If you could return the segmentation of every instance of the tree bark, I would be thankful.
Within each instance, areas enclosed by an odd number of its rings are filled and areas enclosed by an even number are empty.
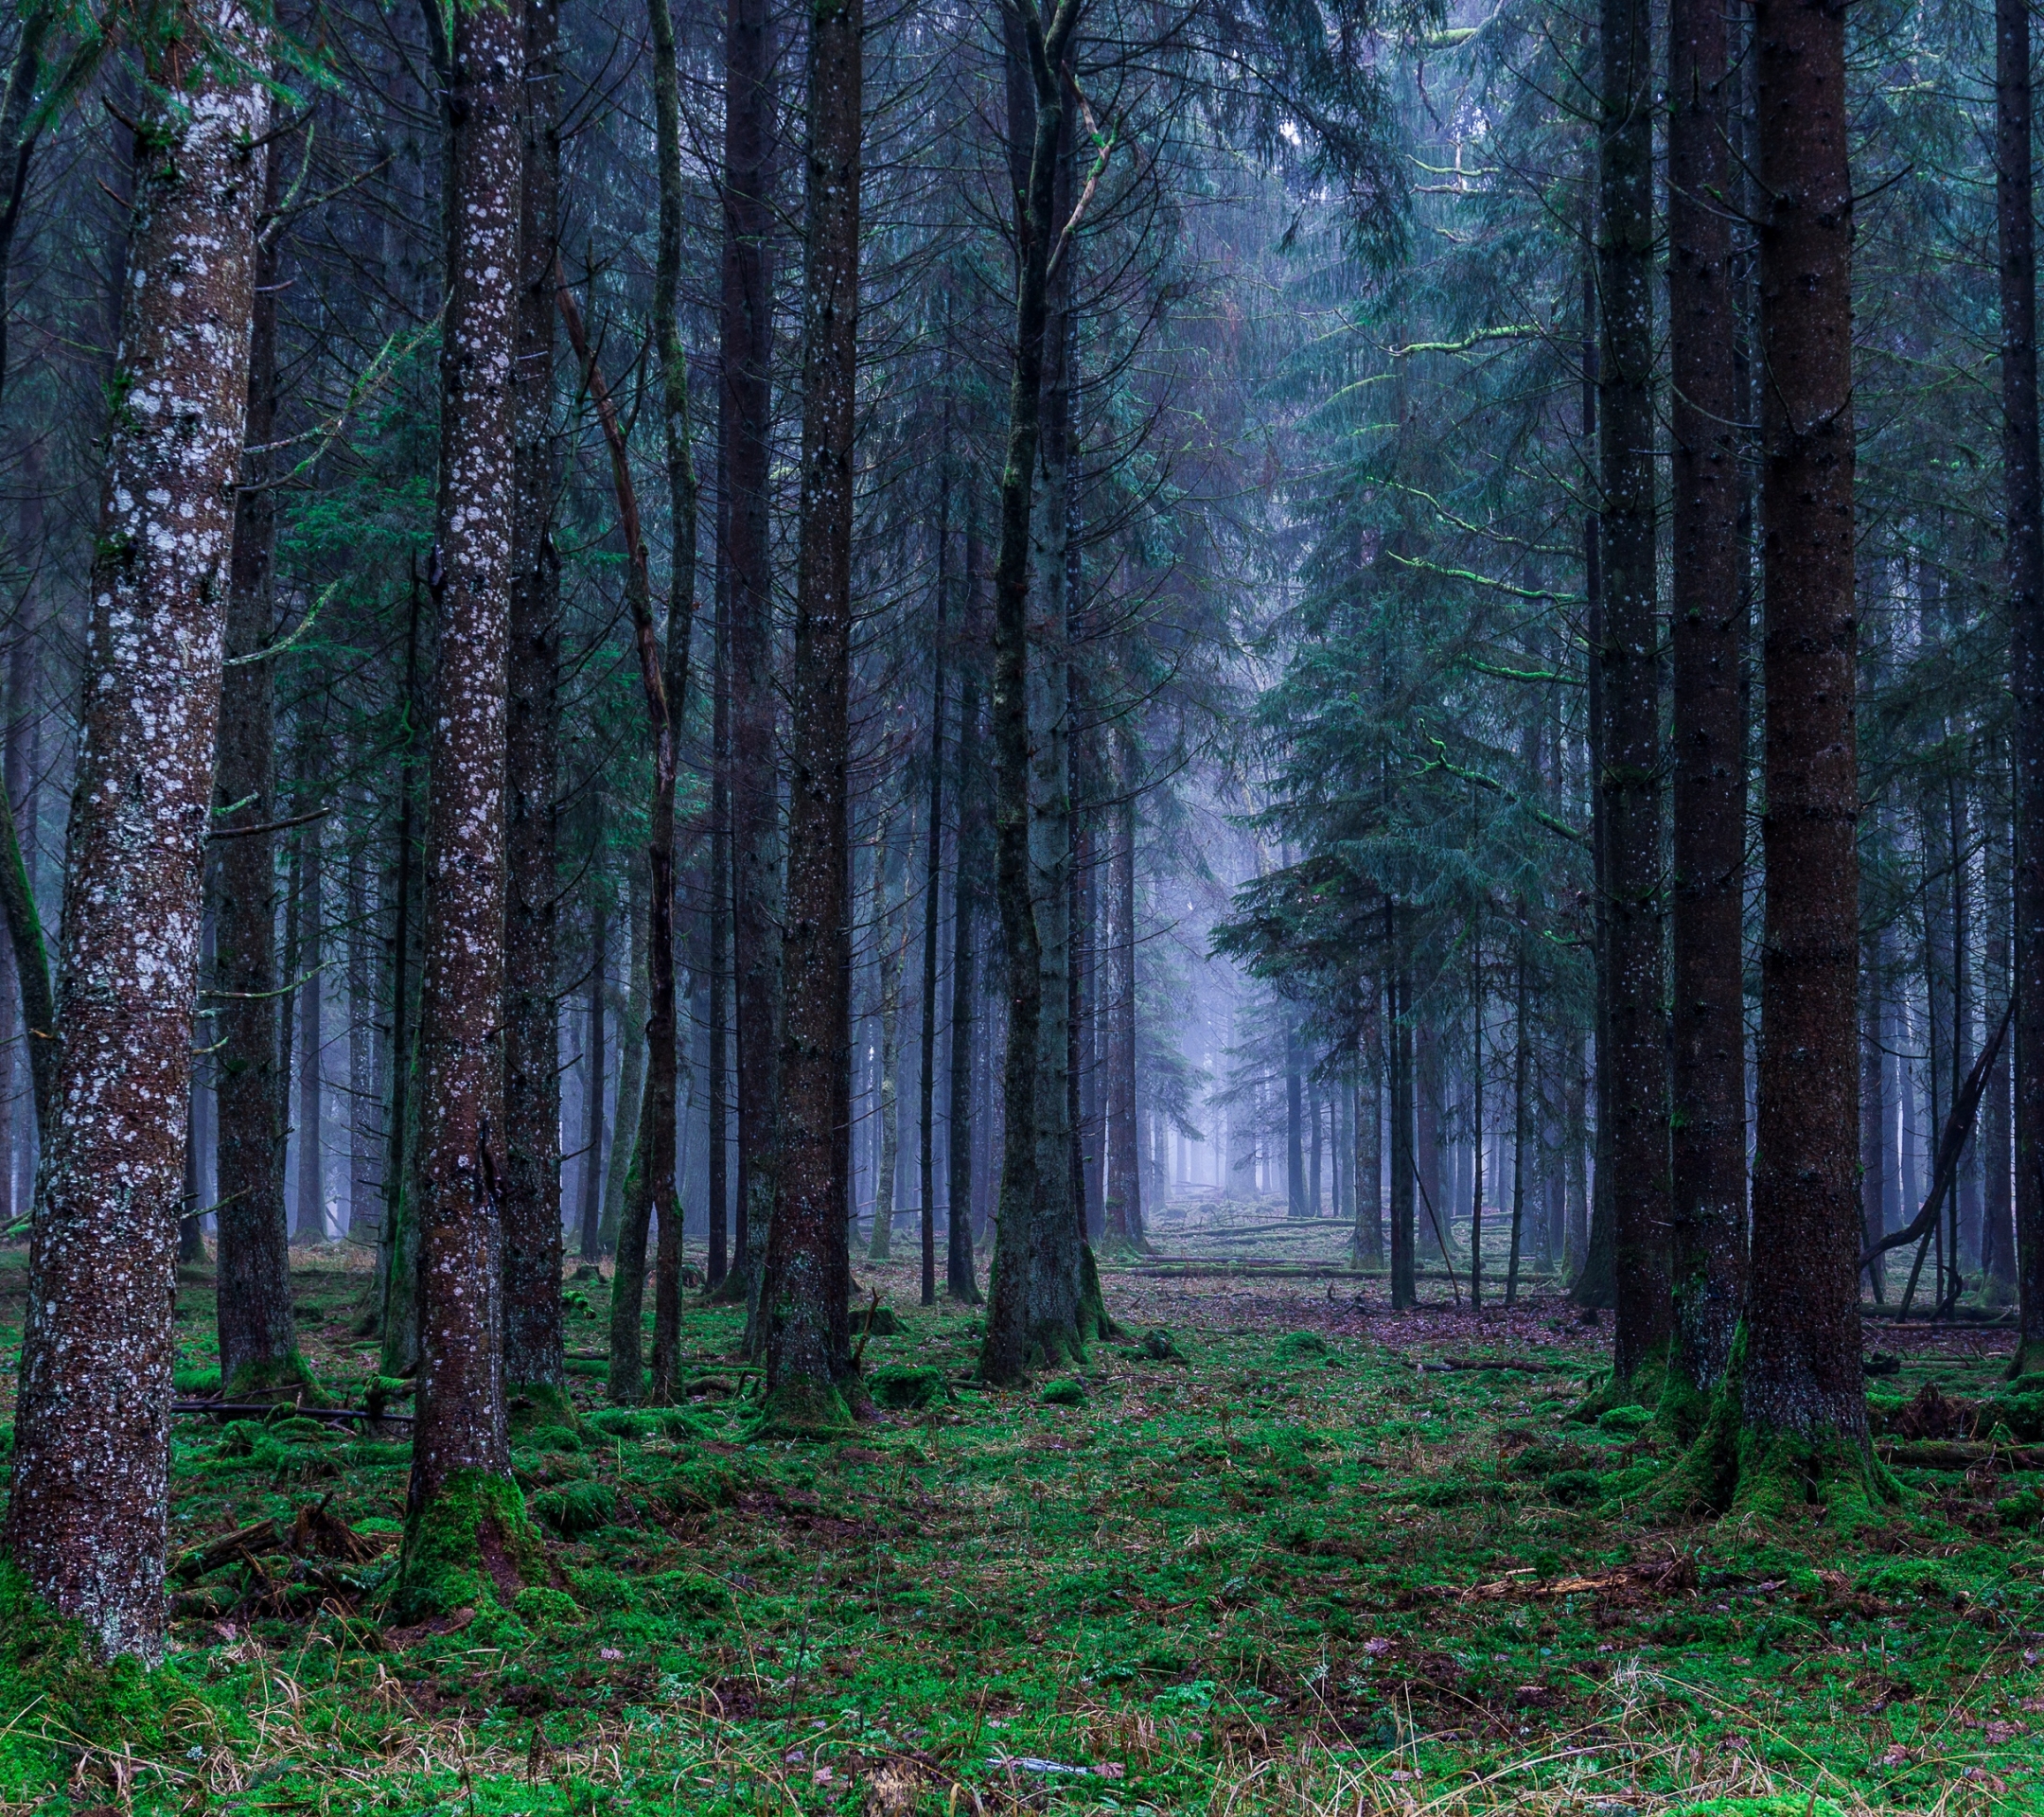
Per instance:
[[[897,873],[897,862],[905,863],[906,854],[898,850],[891,833],[892,805],[883,811],[874,853],[872,930],[877,948],[879,1034],[876,1086],[877,1147],[869,1260],[890,1261],[899,1160],[898,1071],[900,1056],[900,1000],[907,934],[904,918],[906,875]],[[897,875],[902,893],[896,894]]]
[[[374,1246],[381,1225],[380,1174],[376,1150],[381,1132],[378,1112],[380,1080],[378,1041],[379,1018],[373,970],[370,850],[366,840],[359,838],[349,853],[345,873],[346,958],[348,1014],[349,1169],[347,1239],[353,1245]],[[355,800],[360,825],[365,829],[375,824],[368,792],[359,791]]]
[[[2022,0],[1996,0],[1997,190],[2002,338],[2001,361],[2008,609],[2010,622],[2016,794],[2015,988],[2018,1002],[2014,1069],[2016,1276],[2020,1322],[2010,1375],[2044,1371],[2044,483],[2039,470],[2030,24]]]
[[[601,1254],[601,1238],[607,1070],[605,1046],[608,961],[606,908],[599,890],[592,891],[590,974],[584,1070],[585,1083],[583,1163],[578,1249],[582,1261],[592,1261]]]
[[[1743,665],[1746,630],[1739,533],[1740,480],[1735,428],[1741,415],[1733,294],[1726,9],[1721,0],[1675,0],[1670,15],[1669,337],[1672,370],[1672,581],[1674,856],[1670,1284],[1674,1320],[1669,1360],[1673,1390],[1696,1403],[1723,1379],[1743,1304],[1745,1266],[1745,1074],[1742,925],[1746,825]]]
[[[2014,1285],[2016,1259],[2013,1226],[2013,1169],[2010,1056],[2005,1046],[1992,1067],[1982,1107],[1980,1153],[1984,1184],[1981,1262],[1992,1293],[2004,1293]],[[2007,909],[2011,881],[2011,850],[2002,827],[1991,831],[1986,855],[1986,911],[1990,917],[1984,982],[1987,1004],[2006,1003],[2011,982],[2011,924]],[[1878,1140],[1885,1116],[1877,1049],[1874,1081],[1878,1107],[1874,1134]],[[1876,1199],[1875,1222],[1880,1222],[1879,1199]]]
[[[507,739],[508,828],[503,1068],[506,1168],[503,1207],[504,1368],[507,1396],[518,1419],[532,1424],[573,1423],[566,1385],[561,1272],[559,1032],[556,991],[560,610],[559,564],[551,538],[559,459],[552,420],[555,356],[554,274],[558,229],[560,68],[558,0],[524,0],[524,109],[513,401],[514,452]]]
[[[612,1098],[599,1244],[602,1253],[620,1259],[620,1236],[643,1092],[644,1030],[648,999],[647,920],[643,906],[643,881],[635,864],[626,881],[623,903],[626,942],[623,990],[612,997],[609,1004],[619,1052],[616,1087]]]
[[[726,493],[725,563],[731,672],[731,804],[738,1143],[738,1170],[732,1266],[741,1285],[749,1285],[756,1260],[749,1252],[771,1202],[781,1011],[778,762],[769,534],[772,321],[770,169],[774,60],[767,0],[727,0],[720,340],[720,469]]]
[[[218,1002],[217,1155],[219,1188],[216,1303],[221,1385],[245,1398],[270,1386],[289,1386],[306,1379],[296,1342],[291,1288],[285,1169],[288,1121],[286,1051],[280,1041],[282,995],[275,954],[275,858],[273,834],[243,835],[219,840],[213,979]],[[252,485],[237,492],[227,609],[215,808],[217,830],[228,834],[276,820],[274,662],[255,660],[273,640],[273,575],[276,512],[268,462],[249,462]],[[254,278],[245,429],[247,446],[260,448],[274,441],[278,401],[277,300],[281,279],[280,236],[273,231],[257,243]],[[280,159],[266,160],[264,204],[275,206]]]
[[[1031,520],[1042,430],[1050,260],[1059,224],[1054,214],[1066,105],[1061,70],[1079,10],[1075,0],[1060,0],[1047,27],[1034,0],[1019,0],[1013,26],[1023,42],[1028,85],[1035,97],[1026,182],[1018,186],[1016,328],[1011,380],[1008,444],[1000,483],[1001,526],[996,564],[993,713],[996,765],[996,889],[1008,955],[1009,1022],[1003,1088],[1005,1129],[990,1302],[980,1368],[991,1382],[1013,1383],[1027,1369],[1040,1307],[1037,1231],[1055,1244],[1058,1233],[1042,1215],[1047,1185],[1062,1202],[1067,1174],[1062,1142],[1045,1182],[1037,1111],[1038,1096],[1065,1097],[1038,1087],[1047,989],[1032,858],[1033,800],[1030,684]],[[1017,161],[1020,134],[1011,131],[1011,160]]]
[[[1395,1312],[1417,1304],[1415,1252],[1417,1168],[1414,1148],[1416,1115],[1414,1097],[1416,1056],[1411,1014],[1411,964],[1405,914],[1389,899],[1384,907],[1388,981],[1387,1023],[1389,1039],[1390,1183],[1391,1205],[1389,1256],[1391,1307]]]
[[[1109,866],[1108,956],[1104,1008],[1107,1019],[1106,1094],[1108,1176],[1104,1202],[1105,1245],[1112,1254],[1141,1247],[1141,1190],[1137,1140],[1137,967],[1135,852],[1137,826],[1135,793],[1136,764],[1130,736],[1119,728],[1114,733],[1117,796]]]
[[[765,1418],[783,1429],[828,1429],[848,1422],[843,1388],[854,1373],[849,1336],[848,1177],[850,1114],[851,916],[849,802],[852,552],[858,312],[863,7],[860,0],[821,0],[812,10],[808,62],[802,470],[791,705],[790,828],[784,970],[787,994],[781,1073],[783,1095],[763,1305],[766,1343]]]
[[[1856,654],[1850,260],[1852,220],[1842,8],[1755,0],[1760,193],[1769,199],[1760,228],[1761,362],[1769,377],[1762,419],[1765,545],[1765,900],[1759,1075],[1747,1344],[1742,1385],[1741,1499],[1753,1508],[1804,1501],[1834,1468],[1865,1481],[1870,1474],[1858,1297],[1857,1115],[1858,793],[1854,713]]]
[[[927,801],[922,967],[919,1093],[919,1196],[923,1305],[936,1303],[935,1233],[935,1080],[943,821],[944,733],[946,698],[946,630],[951,489],[949,460],[949,418],[947,406],[936,538],[930,744],[930,777]]]
[[[502,1595],[503,1582],[479,1567],[485,1551],[523,1530],[522,1501],[509,1474],[502,1328],[502,1198],[504,1174],[503,1064],[496,1025],[503,1006],[505,908],[504,823],[511,528],[515,506],[513,390],[520,202],[522,8],[460,0],[454,10],[448,97],[448,259],[441,382],[441,471],[430,581],[440,621],[426,846],[427,913],[419,1032],[420,1105],[412,1184],[419,1236],[420,1372],[406,1535],[396,1604],[410,1618],[441,1612],[449,1596]]]
[[[979,895],[975,880],[982,852],[980,793],[978,784],[978,681],[976,667],[961,662],[956,785],[958,830],[953,867],[953,942],[947,1093],[947,1162],[946,1290],[951,1298],[968,1304],[980,1303],[974,1256],[973,1211],[975,1121],[973,1107],[978,993],[975,935]],[[976,605],[978,555],[977,509],[969,510],[965,550],[967,599]]]
[[[321,826],[317,822],[301,830],[301,932],[297,968],[288,984],[298,979],[299,1014],[297,1031],[297,1188],[294,1230],[299,1243],[323,1243],[326,1237],[324,1103],[322,1063],[324,1040],[324,849]],[[311,770],[302,771],[294,801],[301,803],[309,797]],[[308,743],[308,753],[318,764],[324,740]]]
[[[676,977],[676,851],[675,795],[680,739],[686,725],[696,609],[697,483],[694,460],[687,358],[678,325],[685,194],[678,75],[670,0],[649,0],[660,184],[659,237],[655,276],[654,323],[671,538],[671,566],[661,679],[665,722],[657,758],[648,851],[654,896],[649,941],[648,1103],[643,1189],[659,1216],[651,1395],[658,1402],[671,1402],[678,1389],[679,1329],[683,1227],[677,1153],[680,1049]]]
[[[708,1066],[710,1134],[708,1155],[708,1287],[715,1292],[726,1279],[729,1267],[730,1177],[731,920],[731,662],[728,559],[729,501],[720,476],[718,562],[715,605],[711,815]]]
[[[193,29],[232,44],[234,71],[259,68],[266,53],[257,28],[231,1],[184,20],[185,39],[148,42],[114,394],[128,405],[112,415],[93,571],[82,740],[68,846],[54,1110],[45,1139],[44,1192],[35,1213],[16,1414],[8,1549],[32,1592],[62,1615],[79,1619],[98,1653],[162,1655],[176,1218],[183,1189],[203,898],[203,860],[212,793],[235,487],[247,412],[248,349],[266,100],[256,79],[222,78],[220,60],[185,55]]]
[[[1610,1047],[1599,1054],[1599,1115],[1608,1131],[1617,1316],[1612,1375],[1621,1385],[1663,1363],[1671,1324],[1666,1258],[1669,1212],[1667,1035],[1661,898],[1660,704],[1655,533],[1651,40],[1648,0],[1602,0],[1599,148],[1599,452],[1603,627],[1593,660],[1601,670],[1606,737],[1597,783],[1606,809]]]
[[[418,1361],[417,1226],[409,1193],[414,1054],[414,979],[417,971],[416,942],[414,750],[427,719],[417,684],[421,595],[414,573],[408,616],[403,687],[404,737],[399,755],[392,893],[390,1088],[385,1173],[385,1222],[379,1249],[381,1332],[379,1372],[392,1376],[414,1374]]]

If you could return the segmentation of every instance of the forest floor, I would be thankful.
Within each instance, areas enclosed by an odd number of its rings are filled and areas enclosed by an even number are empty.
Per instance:
[[[837,1445],[749,1440],[736,1312],[690,1303],[690,1402],[666,1414],[600,1412],[607,1282],[571,1283],[570,1344],[584,1424],[520,1442],[515,1463],[547,1531],[551,1578],[498,1614],[441,1632],[386,1631],[378,1600],[396,1556],[408,1455],[403,1431],[178,1418],[173,1451],[174,1652],[145,1716],[97,1728],[0,1635],[0,1811],[615,1813],[1138,1811],[1771,1813],[2044,1811],[2044,1478],[1981,1463],[1898,1472],[1908,1495],[1877,1531],[1648,1524],[1623,1497],[1659,1444],[1639,1410],[1567,1421],[1607,1346],[1545,1288],[1510,1314],[1436,1306],[1392,1317],[1376,1281],[1105,1273],[1109,1306],[1129,1335],[1075,1370],[1006,1394],[974,1386],[977,1314],[918,1305],[910,1259],[855,1271],[899,1316],[900,1331],[871,1338],[864,1364],[903,1405]],[[359,1407],[376,1350],[353,1333],[367,1279],[361,1257],[306,1251],[295,1277],[308,1351],[337,1398]],[[1882,1396],[1976,1399],[1995,1385],[1998,1341],[1965,1329],[1909,1332]],[[186,1367],[208,1367],[213,1326],[210,1272],[190,1270],[177,1309]],[[18,1338],[24,1261],[0,1251],[0,1341]],[[203,1547],[269,1521],[209,1558]]]

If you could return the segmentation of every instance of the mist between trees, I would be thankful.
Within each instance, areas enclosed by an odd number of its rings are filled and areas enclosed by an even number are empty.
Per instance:
[[[976,7],[525,0],[418,8],[203,0],[100,14],[27,0],[0,101],[0,451],[6,595],[0,1147],[18,1331],[6,1596],[80,1672],[191,1649],[193,1560],[329,1557],[323,1618],[421,1645],[570,1620],[537,1611],[635,1493],[620,1435],[756,1458],[694,1507],[759,1510],[743,1471],[941,1411],[966,1384],[997,1409],[1115,1366],[1208,1367],[1149,1317],[1222,1332],[1219,1281],[1295,1282],[1278,1318],[1389,1346],[1535,1344],[1595,1382],[1550,1411],[1633,1447],[1595,1495],[1619,1532],[1901,1528],[1922,1504],[1893,1440],[1980,1446],[2020,1478],[2044,1352],[2044,600],[2027,9],[1896,4],[1016,0]],[[385,1515],[273,1507],[237,1554],[190,1495],[282,1422],[361,1423],[360,1467],[402,1473]],[[1868,1410],[1873,1336],[1906,1347],[1929,1401]],[[265,1566],[210,1616],[306,1616]],[[1941,1402],[1939,1357],[2009,1377]],[[724,1428],[656,1413],[730,1397]],[[614,1473],[567,1465],[620,1437]]]

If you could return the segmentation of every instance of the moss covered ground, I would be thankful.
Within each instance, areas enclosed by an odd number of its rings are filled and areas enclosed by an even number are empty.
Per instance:
[[[1874,1382],[1906,1495],[1877,1525],[1846,1536],[1816,1521],[1656,1524],[1645,1510],[1667,1448],[1644,1408],[1571,1422],[1605,1346],[1550,1294],[1479,1319],[1443,1305],[1394,1319],[1374,1281],[1105,1273],[1108,1302],[1127,1335],[1014,1394],[972,1385],[978,1314],[915,1306],[912,1261],[857,1269],[900,1316],[866,1351],[874,1416],[837,1441],[753,1438],[737,1309],[689,1305],[690,1399],[669,1411],[606,1410],[600,1363],[608,1283],[569,1283],[576,1425],[527,1426],[514,1456],[545,1551],[512,1596],[398,1628],[391,1606],[408,1452],[402,1424],[351,1428],[285,1412],[263,1423],[176,1420],[173,1513],[176,1610],[167,1675],[98,1693],[0,1582],[0,1812],[945,1813],[1013,1811],[1709,1813],[1716,1817],[2044,1811],[2044,1445],[1982,1444],[1970,1410],[1995,1392],[2003,1346],[1977,1331],[1879,1334],[1900,1366]],[[358,1261],[308,1253],[297,1276],[307,1354],[338,1404],[363,1405],[376,1347],[353,1332],[365,1281]],[[188,1382],[212,1366],[210,1279],[193,1272],[179,1300]],[[22,1257],[0,1253],[0,1339],[18,1336]]]

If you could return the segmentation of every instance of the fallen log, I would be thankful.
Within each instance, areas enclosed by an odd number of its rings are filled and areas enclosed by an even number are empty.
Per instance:
[[[1896,1467],[1946,1472],[1963,1472],[1992,1462],[2016,1470],[2044,1470],[2044,1447],[2014,1446],[1984,1441],[1945,1440],[1916,1440],[1881,1444],[1877,1440],[1877,1453],[1883,1462]]]
[[[290,1402],[229,1402],[211,1401],[173,1402],[173,1415],[205,1414],[235,1418],[265,1418],[282,1412],[291,1416],[345,1422],[352,1420],[397,1423],[414,1423],[415,1417],[369,1409],[297,1406]]]

